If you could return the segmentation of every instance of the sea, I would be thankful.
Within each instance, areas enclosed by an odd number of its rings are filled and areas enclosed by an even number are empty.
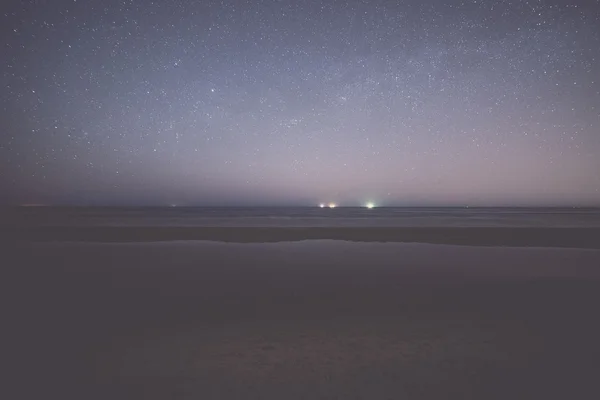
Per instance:
[[[362,207],[204,207],[44,207],[16,207],[1,209],[0,214],[0,225],[27,226],[90,226],[203,227],[600,227],[600,208],[501,208],[465,207],[376,207],[371,209]]]

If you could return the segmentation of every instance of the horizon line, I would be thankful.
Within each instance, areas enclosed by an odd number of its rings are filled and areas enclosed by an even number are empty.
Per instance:
[[[0,204],[0,207],[33,208],[58,208],[62,207],[85,208],[184,208],[316,208],[320,209],[359,208],[369,208],[365,205],[343,205],[337,204],[332,208],[326,206],[321,208],[319,204],[313,205],[229,205],[198,205],[156,204],[56,204]],[[441,204],[437,205],[387,205],[375,206],[370,209],[393,208],[464,208],[462,209],[477,208],[600,208],[600,204],[594,205],[579,205],[567,204],[545,205],[511,205],[507,204],[503,205],[446,205]]]

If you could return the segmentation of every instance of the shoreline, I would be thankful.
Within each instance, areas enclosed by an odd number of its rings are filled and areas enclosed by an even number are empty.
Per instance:
[[[139,242],[163,242],[187,240],[196,240],[235,243],[265,243],[328,239],[355,242],[421,243],[478,246],[574,248],[589,249],[600,249],[600,228],[566,228],[498,227],[139,227],[127,226],[123,227],[101,226],[73,227],[58,226],[56,227],[2,227],[0,236],[12,242],[93,242],[116,243]]]

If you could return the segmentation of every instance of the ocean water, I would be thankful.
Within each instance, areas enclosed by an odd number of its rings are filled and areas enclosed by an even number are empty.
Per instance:
[[[1,211],[2,225],[27,226],[131,226],[218,227],[414,227],[600,227],[600,208],[476,208],[458,207],[436,208],[385,207],[371,209],[356,207],[321,208],[317,207],[249,207],[245,208],[213,207],[130,207],[124,208],[110,207],[20,207]]]

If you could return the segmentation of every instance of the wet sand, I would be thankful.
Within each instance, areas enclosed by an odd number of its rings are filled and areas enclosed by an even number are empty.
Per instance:
[[[600,250],[505,248],[386,243],[356,243],[321,240],[289,243],[243,244],[207,242],[104,243],[25,243],[19,240],[3,249],[2,292],[5,296],[3,363],[7,366],[11,398],[233,399],[408,398],[412,399],[449,398],[557,398],[599,399],[600,387],[595,381],[600,374],[600,322],[596,314],[600,298]]]
[[[545,247],[580,248],[600,249],[600,228],[587,227],[571,228],[501,227],[156,227],[66,226],[54,227],[32,226],[27,228],[4,227],[0,232],[0,236],[14,241],[71,241],[94,242],[144,242],[190,240],[208,240],[239,243],[259,243],[325,239],[367,242],[389,242],[447,244],[478,246]]]

